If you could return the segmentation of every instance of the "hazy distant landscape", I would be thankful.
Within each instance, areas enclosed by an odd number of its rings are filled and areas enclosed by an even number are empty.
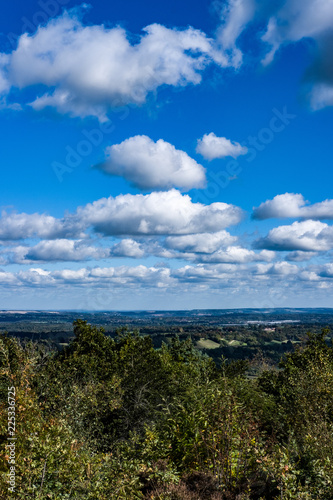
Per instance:
[[[93,325],[103,328],[106,335],[114,338],[118,328],[127,327],[130,331],[137,330],[142,336],[149,335],[155,348],[160,348],[163,342],[168,344],[176,335],[182,342],[191,339],[195,348],[208,355],[219,365],[222,356],[230,360],[244,360],[251,361],[260,355],[273,365],[277,365],[283,355],[294,350],[297,345],[306,343],[308,332],[320,333],[323,328],[333,329],[333,309],[325,308],[297,309],[283,308],[277,309],[196,310],[180,311],[22,311],[0,311],[0,332],[6,332],[22,340],[43,341],[60,350],[73,339],[73,322],[78,319],[84,320]],[[331,339],[331,333],[328,333],[327,340]],[[252,372],[261,368],[257,366]]]

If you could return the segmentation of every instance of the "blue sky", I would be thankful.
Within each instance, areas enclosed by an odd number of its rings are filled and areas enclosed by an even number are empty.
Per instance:
[[[71,0],[17,1],[1,6],[0,29],[0,130],[1,138],[0,305],[1,309],[157,309],[332,306],[333,263],[332,134],[333,76],[332,67],[333,3],[326,0],[285,1],[239,0],[183,2],[91,1],[88,6]]]

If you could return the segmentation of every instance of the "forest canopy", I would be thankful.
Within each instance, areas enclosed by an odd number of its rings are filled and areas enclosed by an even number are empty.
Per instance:
[[[262,370],[258,377],[246,377],[247,363],[242,360],[230,362],[224,359],[218,363],[195,347],[191,339],[182,340],[176,336],[156,349],[150,337],[125,328],[119,328],[114,338],[106,335],[103,328],[90,325],[83,319],[74,322],[74,338],[61,350],[52,348],[45,342],[21,341],[5,334],[0,335],[1,447],[7,450],[0,458],[0,497],[6,499],[8,492],[8,450],[6,446],[8,430],[8,388],[15,387],[16,409],[16,498],[47,499],[171,499],[333,499],[333,348],[324,340],[329,332],[309,335],[306,344],[285,355],[277,369]]]

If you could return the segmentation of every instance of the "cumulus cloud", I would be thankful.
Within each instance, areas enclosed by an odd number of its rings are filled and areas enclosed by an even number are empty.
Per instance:
[[[325,265],[320,268],[318,275],[325,278],[333,278],[333,264],[331,263],[329,263]]]
[[[183,151],[177,149],[171,144],[160,139],[156,142],[144,135],[140,136],[139,135],[128,139],[120,143],[107,148],[106,153],[106,160],[97,167],[104,172],[111,175],[122,176],[135,186],[141,189],[169,189],[173,187],[177,187],[185,191],[194,188],[201,188],[205,186],[205,169]]]
[[[264,28],[264,32],[261,36],[261,40],[267,48],[265,55],[262,61],[264,65],[270,64],[281,47],[310,38],[317,49],[311,52],[315,59],[305,74],[305,88],[309,96],[310,105],[314,110],[333,105],[333,75],[331,59],[333,40],[333,6],[332,2],[325,0],[277,0],[273,2],[268,0],[230,0],[224,4],[221,10],[221,23],[217,35],[221,48],[231,65],[238,67],[243,63],[244,55],[239,46],[239,40],[252,23],[258,31],[258,39]]]
[[[38,244],[26,250],[24,257],[24,260],[31,261],[47,261],[51,262],[54,261],[58,262],[63,261],[82,261],[94,259],[101,259],[109,257],[110,253],[110,250],[102,248],[98,248],[88,245],[83,240],[76,241],[65,239],[57,239],[59,240],[43,241],[39,242]]]
[[[216,286],[225,286],[227,280],[239,280],[241,274],[245,269],[241,266],[237,267],[233,264],[206,265],[200,264],[195,266],[189,265],[176,269],[171,269],[164,267],[149,267],[142,265],[132,267],[128,266],[83,268],[75,270],[69,269],[64,269],[49,271],[39,268],[33,268],[15,273],[0,271],[0,284],[19,287],[58,287],[62,285],[69,286],[73,285],[84,288],[93,285],[95,289],[99,287],[129,287],[133,286],[154,287],[179,286],[179,284],[189,284],[198,283],[200,287],[204,283],[212,284],[215,282]]]
[[[272,200],[268,200],[260,205],[259,207],[253,209],[253,218],[261,220],[271,218],[279,218],[300,217],[300,207],[304,206],[306,202],[301,194],[287,193],[275,196]]]
[[[9,91],[10,87],[10,86],[6,72],[6,68],[9,61],[9,55],[2,53],[0,53],[0,95],[5,94]]]
[[[319,110],[328,106],[333,106],[333,81],[332,84],[323,83],[319,83],[314,85],[310,95],[310,100],[311,106],[315,111]]]
[[[286,193],[284,194],[275,196],[272,200],[268,200],[260,205],[258,208],[254,208],[253,214],[253,218],[261,220],[271,218],[293,218],[316,219],[333,219],[333,200],[326,200],[322,202],[311,205],[308,205],[302,194]]]
[[[144,286],[155,286],[159,287],[172,282],[170,275],[170,269],[162,268],[147,267],[143,265],[133,267],[125,266],[103,268],[97,267],[93,269],[84,268],[74,271],[66,269],[52,272],[52,278],[65,284],[73,283],[101,285],[106,284],[116,286],[129,286],[132,284],[136,285],[140,284]]]
[[[268,250],[264,250],[258,253],[248,249],[237,246],[231,246],[223,250],[219,250],[208,255],[201,255],[197,257],[197,261],[208,263],[237,263],[242,264],[259,261],[264,261],[269,262],[275,258],[275,253]]]
[[[204,205],[200,203],[193,203],[189,195],[183,195],[178,191],[174,189],[164,192],[155,192],[145,195],[134,195],[128,194],[115,197],[103,198],[79,208],[72,214],[66,214],[61,220],[45,214],[7,213],[3,212],[0,221],[0,241],[36,238],[48,240],[53,239],[80,239],[89,237],[89,229],[106,236],[149,235],[175,235],[217,232],[231,225],[239,224],[243,217],[243,212],[239,207],[221,202]],[[73,249],[77,251],[81,247],[79,242]],[[47,246],[39,246],[38,252]]]
[[[120,27],[107,28],[103,25],[84,26],[78,16],[78,9],[74,9],[38,28],[37,32],[31,35],[25,33],[19,38],[17,49],[8,55],[0,54],[0,88],[4,93],[11,87],[21,89],[31,86],[42,85],[48,89],[36,97],[31,104],[34,109],[42,109],[50,105],[59,112],[81,117],[93,115],[105,121],[108,109],[130,103],[139,105],[144,103],[148,94],[163,85],[178,87],[200,83],[202,71],[214,60],[220,64],[224,63],[214,46],[214,42],[202,32],[190,27],[184,30],[167,28],[158,24],[153,24],[143,29],[143,34],[132,42],[133,37]]]
[[[315,271],[304,269],[306,270],[300,270],[299,275],[298,275],[300,280],[303,281],[312,282],[316,282],[320,281],[319,286],[320,288],[328,284],[326,283],[321,280],[319,275]]]
[[[175,250],[182,252],[207,253],[212,253],[218,250],[222,246],[224,247],[234,243],[237,239],[236,237],[232,236],[225,230],[212,233],[193,234],[180,236],[170,236],[166,238],[165,243],[166,247]]]
[[[40,286],[47,286],[56,284],[56,280],[52,277],[52,273],[43,269],[39,268],[32,268],[26,271],[19,271],[15,276],[14,272],[13,274],[17,279],[17,280],[20,285],[35,286],[33,285]]]
[[[263,42],[270,46],[264,58],[264,64],[270,63],[281,46],[307,38],[320,39],[332,30],[333,20],[333,5],[326,0],[291,0],[277,0],[273,2],[268,0],[229,0],[221,10],[221,23],[218,33],[218,39],[225,50],[229,52],[236,62],[241,63],[243,54],[237,46],[237,40],[251,22],[259,22],[265,25],[265,31],[261,38]]]
[[[124,257],[139,258],[144,257],[146,253],[141,244],[131,239],[124,239],[109,248],[97,247],[90,245],[85,241],[81,240],[76,241],[64,239],[43,241],[31,247],[25,246],[10,247],[2,252],[10,256],[5,263],[12,263],[25,264],[34,262],[62,262],[69,261],[76,262],[92,260],[99,260],[114,257]]]
[[[241,155],[245,155],[248,151],[246,147],[241,146],[239,143],[230,141],[224,137],[218,137],[213,133],[205,134],[202,139],[198,140],[196,151],[200,154],[206,159],[211,160],[230,156],[236,158]]]
[[[273,264],[258,264],[254,270],[255,274],[262,275],[272,275],[285,276],[298,274],[299,270],[298,266],[287,262],[281,261]]]
[[[271,266],[268,271],[268,274],[274,274],[286,276],[287,275],[293,275],[298,274],[299,270],[298,266],[281,261],[282,262],[277,262],[271,265]]]
[[[14,285],[18,283],[18,281],[14,273],[9,272],[5,272],[2,270],[0,270],[0,284],[3,285]]]
[[[287,262],[288,261],[297,262],[301,262],[310,260],[314,257],[318,255],[316,252],[296,251],[294,251],[289,253],[286,257]]]
[[[216,290],[225,294],[226,299],[230,294],[241,295],[243,301],[249,293],[253,299],[253,307],[279,307],[283,302],[287,286],[291,294],[300,293],[311,302],[314,290],[326,289],[330,284],[333,274],[333,268],[332,264],[307,268],[284,262],[250,264],[226,263],[187,265],[177,268],[170,268],[157,265],[149,267],[144,265],[111,267],[83,267],[79,269],[59,269],[51,271],[37,267],[17,272],[5,272],[0,269],[0,285],[7,290],[11,289],[15,292],[21,289],[28,290],[42,290],[42,294],[49,290],[54,290],[69,293],[80,298],[81,302],[91,306],[97,296],[97,308],[106,309],[106,303],[110,308],[110,297],[114,299],[120,293],[127,294],[129,291],[136,294],[151,292],[156,293],[160,290],[165,290],[176,297],[182,295],[185,291],[190,293],[205,292],[213,298]]]
[[[92,269],[87,268],[83,268],[75,270],[69,269],[62,269],[53,271],[49,271],[39,268],[33,268],[15,273],[0,271],[0,284],[8,286],[32,288],[30,287],[51,287],[58,288],[62,286],[71,286],[82,287],[83,291],[88,286],[94,285],[95,289],[99,287],[130,287],[134,286],[151,287],[163,287],[174,284],[174,280],[168,268],[163,268],[147,267],[143,265],[133,267],[125,266],[101,268],[103,267],[96,267]]]
[[[288,43],[293,43],[306,38],[312,38],[316,43],[316,48],[314,60],[312,64],[305,74],[305,79],[306,87],[310,87],[309,95],[309,99],[312,109],[316,110],[333,105],[333,73],[332,69],[331,58],[333,43],[333,4],[324,0],[303,0],[301,3],[297,0],[288,0],[269,20],[267,30],[262,39],[270,45],[271,47],[264,60],[265,65],[273,60],[275,54],[280,47]]]
[[[49,239],[73,237],[78,237],[82,236],[81,228],[79,223],[70,217],[61,220],[45,214],[8,213],[3,210],[0,220],[0,240],[17,240],[36,237],[43,239]]]
[[[255,244],[256,248],[263,248],[273,250],[284,251],[282,250],[291,251],[297,250],[304,251],[326,251],[333,248],[333,227],[318,221],[309,220],[301,222],[295,222],[288,226],[281,226],[271,229],[267,236],[258,240]]]
[[[216,282],[220,282],[231,277],[235,276],[235,266],[228,264],[219,264],[213,266],[209,265],[200,264],[195,266],[187,265],[181,268],[177,269],[173,271],[173,276],[178,279],[182,283],[198,283],[202,284],[208,281],[212,285],[214,281]]]
[[[118,243],[113,246],[111,250],[111,255],[117,257],[121,257],[140,258],[145,255],[145,251],[139,243],[132,239],[124,239]]]
[[[199,84],[206,67],[213,63],[223,67],[239,68],[243,62],[243,53],[239,45],[242,36],[253,22],[260,33],[264,30],[261,40],[268,49],[263,61],[267,65],[281,46],[307,38],[314,40],[317,45],[317,53],[313,64],[307,73],[306,79],[310,86],[310,103],[315,110],[332,104],[333,80],[330,61],[332,39],[333,13],[332,3],[326,0],[279,0],[272,2],[268,0],[231,0],[223,2],[220,14],[221,21],[214,40],[201,31],[190,27],[186,29],[169,28],[156,24],[145,27],[141,35],[135,37],[119,26],[109,28],[103,25],[84,25],[81,20],[80,9],[74,9],[38,28],[35,34],[26,33],[19,37],[17,48],[9,54],[0,53],[0,101],[4,100],[12,88],[16,91],[35,86],[34,98],[30,105],[38,111],[50,106],[60,113],[78,117],[96,116],[102,121],[107,119],[107,113],[112,108],[126,104],[142,105],[149,95],[162,86],[182,87]],[[8,107],[14,107],[8,99]]]
[[[260,252],[255,252],[239,246],[233,246],[229,243],[234,243],[237,239],[224,230],[217,233],[208,233],[168,237],[164,239],[158,238],[151,238],[145,239],[140,243],[131,239],[125,239],[111,248],[111,256],[130,257],[139,258],[152,256],[169,259],[179,259],[199,263],[247,263],[261,261],[271,262],[275,257],[275,252],[264,250]]]
[[[242,210],[235,206],[218,202],[207,206],[200,203],[193,203],[188,195],[183,195],[174,189],[166,192],[156,192],[146,195],[133,195],[129,194],[101,199],[78,209],[76,215],[82,224],[93,227],[96,232],[106,235],[170,235],[215,232],[240,222],[242,218]]]
[[[317,42],[317,49],[313,63],[305,74],[305,84],[310,88],[309,92],[310,102],[313,109],[318,110],[333,105],[333,75],[332,62],[333,40],[333,26],[331,26],[331,30],[325,33]]]
[[[332,30],[333,22],[333,7],[332,3],[325,0],[303,0],[301,3],[297,0],[289,0],[283,3],[282,7],[269,19],[266,33],[261,38],[272,47],[265,58],[264,63],[270,63],[278,49],[284,44],[298,41],[304,38],[309,37],[316,39],[320,38],[327,32]]]
[[[242,51],[237,46],[237,41],[243,31],[247,25],[253,18],[256,11],[256,0],[230,0],[223,4],[220,14],[222,22],[217,32],[217,41],[222,51],[229,60],[229,63],[236,68],[242,64],[243,58]]]

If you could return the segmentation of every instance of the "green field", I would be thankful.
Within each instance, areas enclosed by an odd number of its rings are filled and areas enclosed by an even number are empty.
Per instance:
[[[207,339],[200,339],[197,343],[197,347],[204,349],[215,349],[220,347],[220,344],[211,340]]]

